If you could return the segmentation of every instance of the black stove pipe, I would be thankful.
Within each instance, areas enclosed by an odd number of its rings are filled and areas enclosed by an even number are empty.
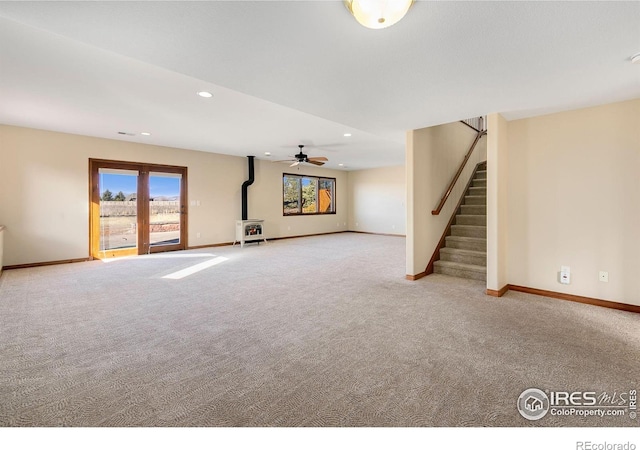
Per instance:
[[[248,208],[247,193],[247,189],[254,181],[254,156],[247,156],[248,160],[248,167],[249,175],[248,173],[249,178],[243,182],[242,187],[242,220],[248,220]]]

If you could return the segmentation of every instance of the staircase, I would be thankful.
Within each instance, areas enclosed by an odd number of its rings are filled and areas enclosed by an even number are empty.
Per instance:
[[[440,249],[440,260],[434,262],[434,272],[459,277],[486,281],[486,161],[478,166],[471,183],[465,194],[464,201],[457,212],[454,223],[445,239],[445,247]]]

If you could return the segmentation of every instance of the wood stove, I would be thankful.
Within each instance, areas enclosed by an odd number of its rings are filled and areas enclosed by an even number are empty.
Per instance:
[[[266,242],[266,236],[264,232],[264,220],[256,219],[248,219],[246,220],[236,220],[236,229],[235,240],[233,246],[238,241],[242,248],[246,242],[258,242],[262,241]]]

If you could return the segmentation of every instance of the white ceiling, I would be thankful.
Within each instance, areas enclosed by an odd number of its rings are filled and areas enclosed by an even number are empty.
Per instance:
[[[417,1],[402,22],[385,30],[369,30],[357,24],[340,1],[70,2],[21,2],[0,2],[0,123],[234,155],[255,155],[266,160],[265,151],[272,152],[271,160],[295,154],[299,142],[313,147],[307,153],[329,157],[327,167],[355,169],[403,164],[405,131],[494,112],[513,119],[640,97],[640,65],[632,65],[629,58],[640,51],[640,2],[493,2]],[[195,94],[203,89],[215,95],[206,101]],[[120,130],[136,136],[119,135]]]

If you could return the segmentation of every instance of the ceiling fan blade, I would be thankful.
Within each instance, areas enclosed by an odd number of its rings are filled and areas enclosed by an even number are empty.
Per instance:
[[[299,165],[301,163],[298,161],[296,161],[289,166],[292,167]]]
[[[309,159],[307,162],[314,165],[321,166],[325,164],[325,163],[321,161],[317,161]]]
[[[310,161],[327,161],[329,160],[325,157],[321,156],[319,157],[308,157],[307,159]]]
[[[297,160],[295,159],[289,159],[285,160],[278,160],[270,161],[275,163],[278,162],[293,162]]]

